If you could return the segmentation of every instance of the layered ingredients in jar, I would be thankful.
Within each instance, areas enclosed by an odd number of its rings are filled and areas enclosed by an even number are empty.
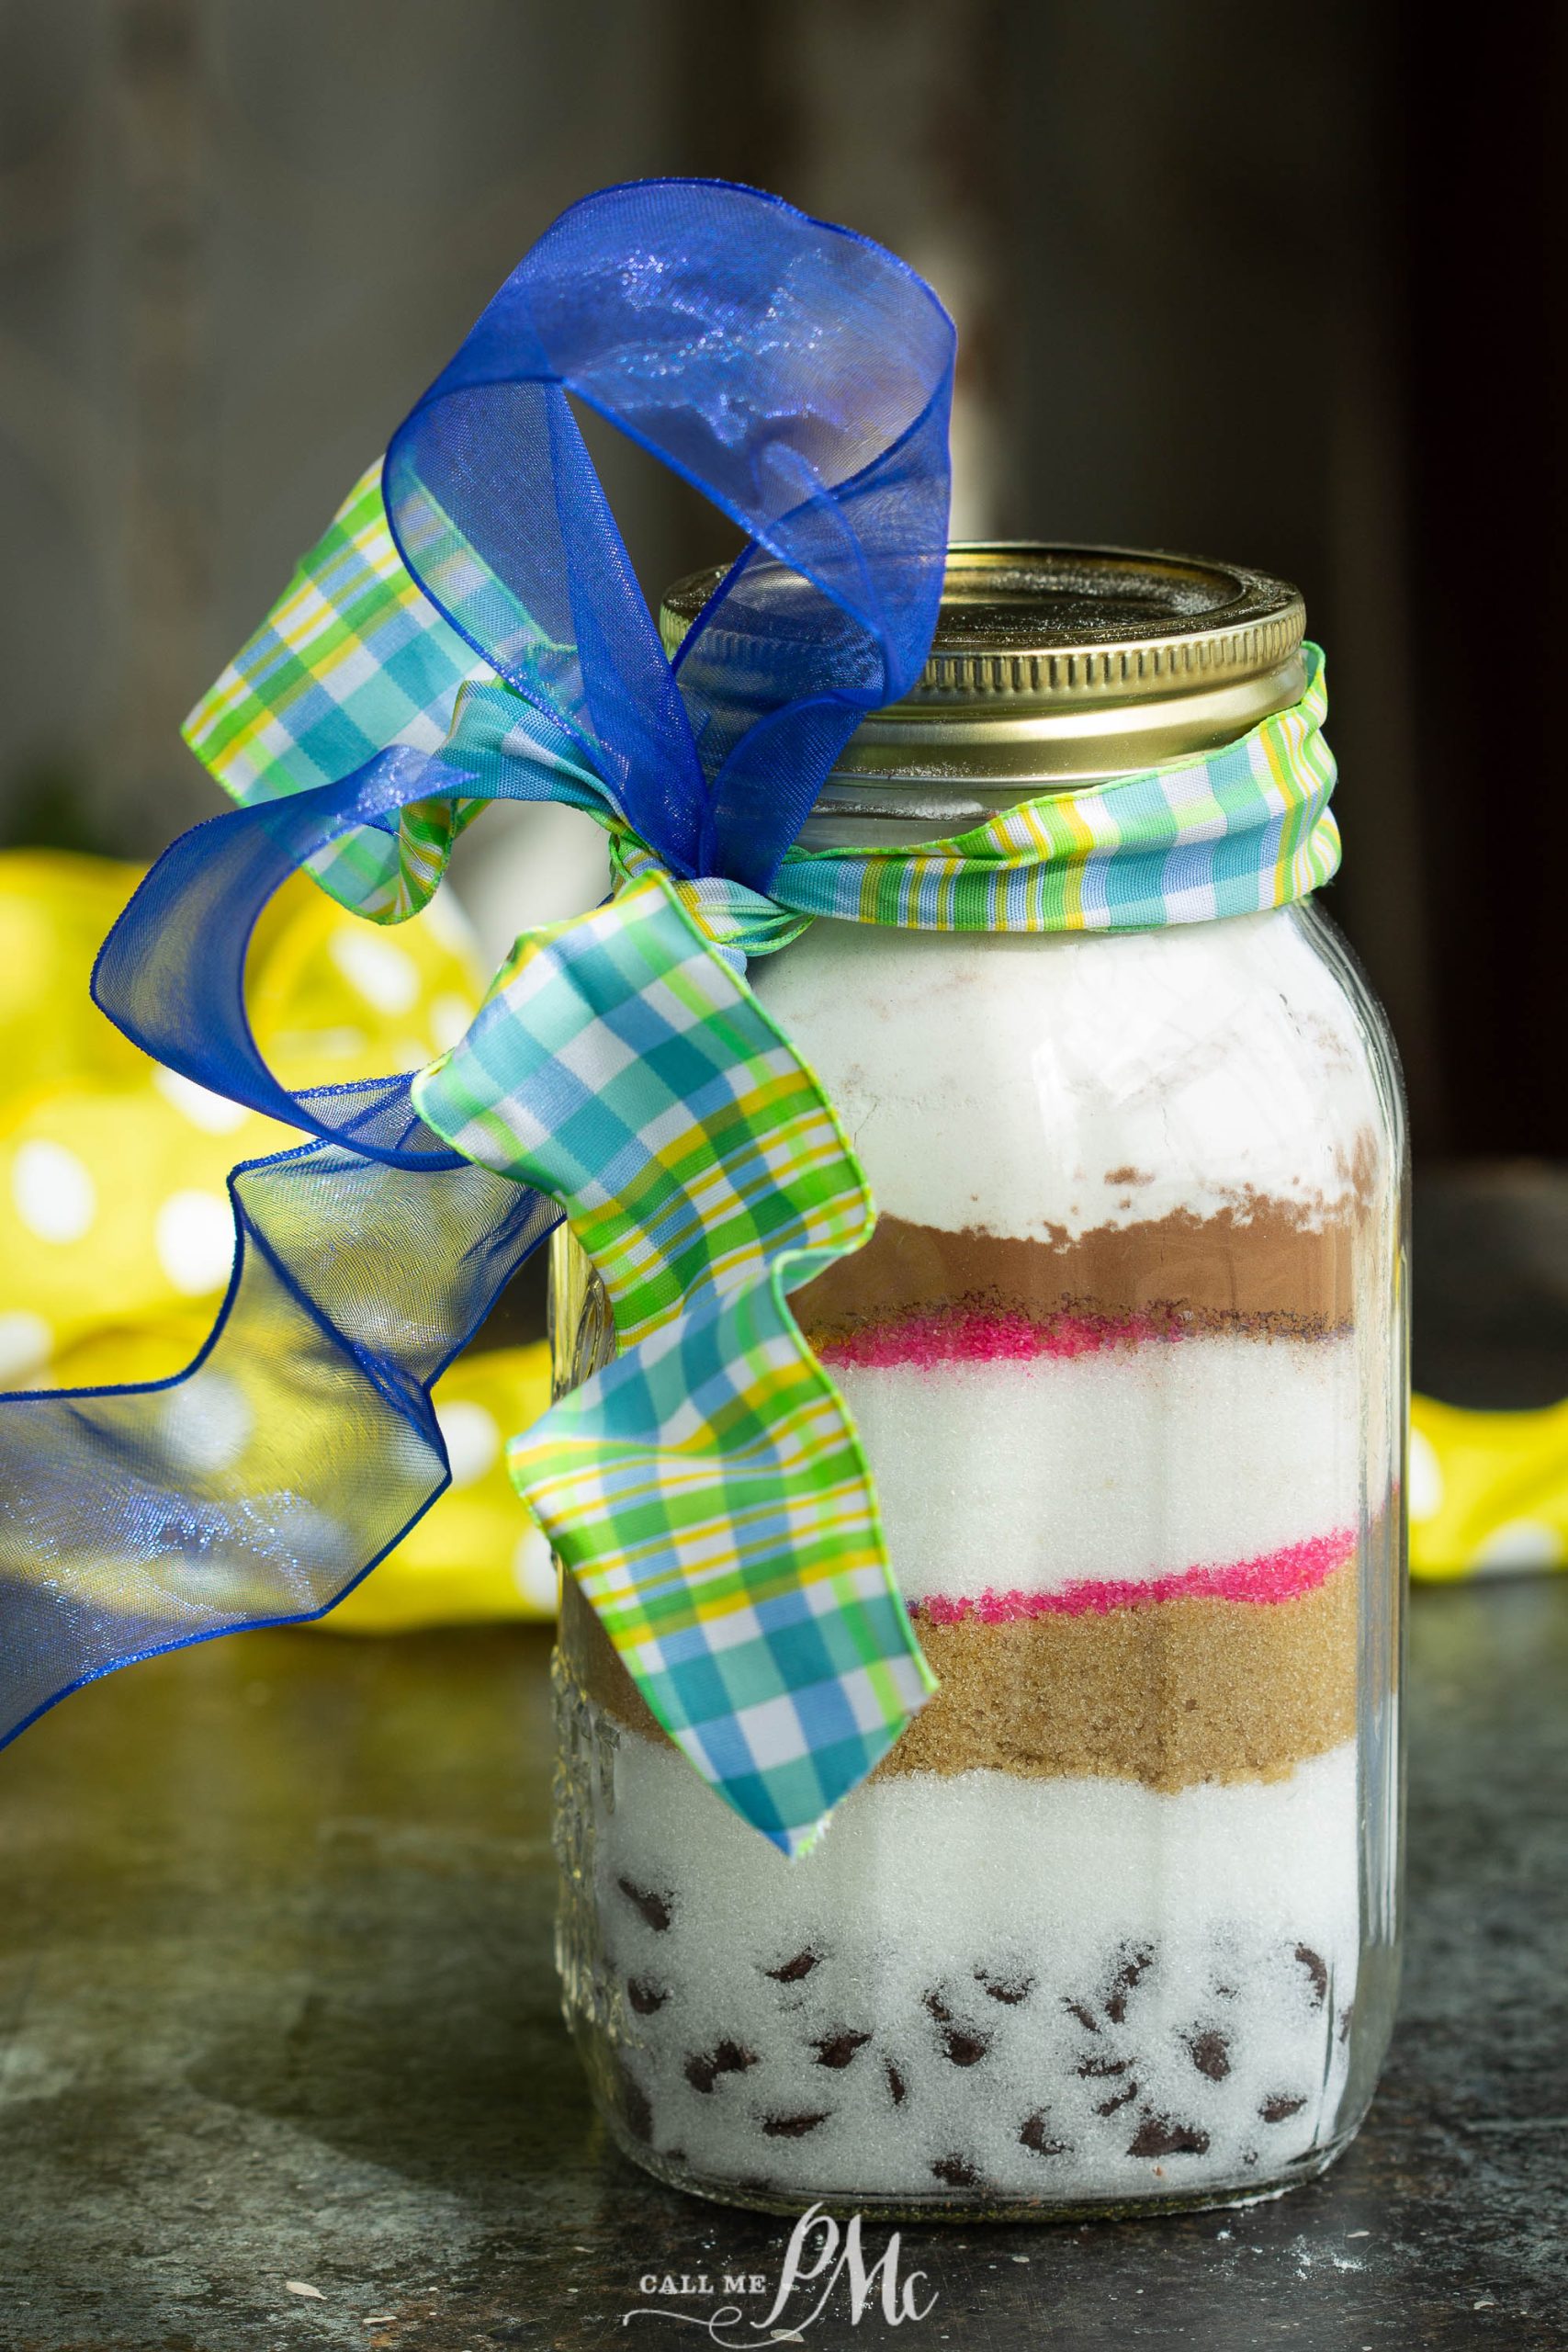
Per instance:
[[[794,1295],[794,1312],[850,1405],[875,1475],[891,1564],[942,1689],[805,1860],[790,1864],[716,1803],[647,1713],[586,1609],[569,1593],[562,1680],[569,1831],[569,1997],[609,2031],[619,2128],[661,2169],[743,2194],[1044,2203],[1247,2187],[1306,2164],[1342,2130],[1363,1917],[1358,1859],[1360,1580],[1386,1573],[1393,1460],[1386,1365],[1357,1312],[1362,1288],[1386,1279],[1394,1208],[1374,1079],[1354,1012],[1303,915],[1291,912],[1121,937],[963,938],[822,923],[752,978],[817,1072],[864,1163],[882,1213],[872,1243]]]

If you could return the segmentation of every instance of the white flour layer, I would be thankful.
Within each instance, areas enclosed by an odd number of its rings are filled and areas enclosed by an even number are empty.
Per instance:
[[[591,2007],[620,2044],[625,2097],[639,2137],[712,2179],[826,2193],[932,2194],[976,2185],[1043,2199],[1191,2188],[1269,2175],[1332,2134],[1342,2088],[1358,1953],[1357,1763],[1353,1742],[1299,1767],[1286,1781],[1156,1793],[1125,1782],[1025,1781],[992,1771],[898,1778],[858,1790],[807,1859],[791,1865],[716,1802],[677,1753],[615,1725],[577,1700],[578,1858],[603,1927]],[[569,1913],[565,1946],[590,1947],[592,1923]]]
[[[1229,1566],[1357,1525],[1361,1510],[1365,1368],[1353,1335],[1313,1341],[1207,1336],[1117,1348],[1073,1358],[865,1368],[835,1364],[832,1371],[859,1429],[876,1483],[891,1563],[907,1597],[975,1597],[987,1589],[1048,1592],[1081,1577],[1142,1580],[1198,1566]],[[1387,1483],[1387,1461],[1369,1464],[1374,1486]]]
[[[1262,1196],[1299,1206],[1308,1226],[1347,1213],[1357,1162],[1385,1125],[1358,1013],[1319,951],[1311,911],[1292,908],[1263,914],[1124,934],[963,935],[818,920],[795,945],[751,966],[751,985],[817,1071],[858,1148],[883,1213],[954,1231],[969,1227],[1009,1237],[1059,1239],[1186,1211],[1201,1218]]]

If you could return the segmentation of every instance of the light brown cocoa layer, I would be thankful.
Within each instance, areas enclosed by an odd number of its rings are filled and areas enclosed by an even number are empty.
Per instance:
[[[1167,1792],[1204,1781],[1267,1781],[1285,1777],[1297,1763],[1339,1744],[1355,1730],[1358,1643],[1358,1563],[1353,1559],[1304,1596],[1267,1603],[1200,1598],[1168,1600],[1069,1616],[1053,1612],[998,1625],[970,1621],[940,1626],[916,1613],[918,1635],[942,1686],[878,1768],[877,1776],[990,1769],[1031,1778],[1089,1776],[1131,1780]],[[559,1635],[568,1665],[590,1696],[619,1722],[650,1737],[664,1736],[592,1613],[568,1578]]]
[[[975,1228],[952,1231],[884,1216],[866,1247],[834,1265],[792,1295],[791,1307],[812,1343],[829,1344],[869,1324],[950,1308],[1021,1313],[1044,1324],[1061,1314],[1143,1315],[1167,1326],[1195,1329],[1247,1323],[1260,1332],[1309,1336],[1347,1326],[1353,1313],[1356,1214],[1311,1227],[1293,1204],[1258,1198],[1203,1219],[1182,1211],[1119,1227],[1035,1240],[1002,1237]]]

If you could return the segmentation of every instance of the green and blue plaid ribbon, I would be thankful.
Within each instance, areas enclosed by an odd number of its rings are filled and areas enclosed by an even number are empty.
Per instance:
[[[865,1775],[934,1685],[887,1566],[867,1464],[842,1400],[788,1311],[784,1294],[868,1238],[875,1218],[869,1192],[838,1120],[799,1056],[685,909],[667,875],[650,874],[602,910],[521,941],[465,1040],[416,1081],[415,1100],[425,1121],[467,1157],[558,1200],[604,1285],[615,1324],[618,1356],[509,1447],[512,1475],[659,1719],[703,1775],[786,1851],[805,1844],[839,1793]],[[739,886],[729,886],[731,939],[739,944],[753,915],[766,935],[774,910]]]
[[[847,1408],[787,1310],[787,1293],[869,1237],[874,1215],[863,1174],[818,1083],[740,977],[746,957],[784,948],[818,917],[930,929],[1032,932],[1145,927],[1278,907],[1326,882],[1338,864],[1322,656],[1310,647],[1303,699],[1223,750],[1142,775],[1034,798],[948,841],[897,849],[789,851],[767,895],[716,876],[676,878],[621,821],[587,773],[558,755],[555,796],[588,809],[609,829],[618,894],[603,909],[521,939],[467,1037],[414,1082],[426,1123],[466,1157],[557,1200],[604,1284],[615,1317],[618,1356],[509,1447],[513,1480],[599,1617],[653,1713],[720,1793],[788,1852],[805,1849],[834,1800],[874,1766],[933,1686],[884,1549],[871,1480]],[[223,786],[243,800],[298,790],[350,749],[340,730],[396,719],[399,739],[426,748],[439,726],[441,761],[494,784],[500,763],[538,756],[536,723],[400,574],[369,475],[267,622],[191,717],[186,738]],[[397,922],[434,888],[456,827],[423,811],[317,868],[324,886],[373,922]]]

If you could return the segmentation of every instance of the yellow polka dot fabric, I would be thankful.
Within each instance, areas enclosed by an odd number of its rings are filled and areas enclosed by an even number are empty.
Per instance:
[[[1412,1573],[1432,1578],[1556,1568],[1568,1565],[1568,1401],[1536,1411],[1484,1411],[1462,1409],[1417,1396],[1413,1404],[1408,1482]]]
[[[62,853],[0,852],[0,1388],[93,1385],[164,1376],[189,1363],[209,1330],[230,1271],[232,1229],[224,1180],[235,1162],[291,1146],[299,1136],[154,1065],[96,1011],[87,986],[96,950],[141,876],[134,866]],[[390,935],[370,929],[299,876],[276,898],[258,927],[247,977],[252,1019],[265,1055],[291,1088],[420,1067],[457,1042],[479,1001],[483,981],[464,925],[443,897]],[[550,1401],[545,1348],[469,1351],[438,1383],[434,1396],[453,1466],[453,1484],[392,1555],[321,1622],[328,1631],[375,1631],[553,1614],[556,1595],[548,1551],[506,1476],[504,1438],[532,1424]],[[1409,1477],[1412,1573],[1438,1578],[1568,1566],[1568,1402],[1536,1412],[1470,1412],[1419,1396],[1414,1402]]]
[[[87,984],[96,949],[141,876],[133,866],[58,852],[0,853],[0,1389],[79,1386],[164,1377],[189,1363],[209,1329],[231,1271],[233,1227],[224,1180],[233,1164],[296,1145],[300,1136],[161,1069],[118,1034],[91,1002]],[[276,897],[256,930],[246,980],[251,1016],[263,1054],[291,1090],[420,1067],[457,1041],[479,1003],[483,982],[465,924],[441,899],[387,937],[346,913],[300,875]],[[434,1395],[453,1464],[453,1484],[397,1550],[322,1623],[334,1630],[376,1630],[554,1613],[549,1555],[506,1476],[503,1438],[534,1421],[548,1404],[548,1367],[543,1345],[468,1353],[444,1375]]]

